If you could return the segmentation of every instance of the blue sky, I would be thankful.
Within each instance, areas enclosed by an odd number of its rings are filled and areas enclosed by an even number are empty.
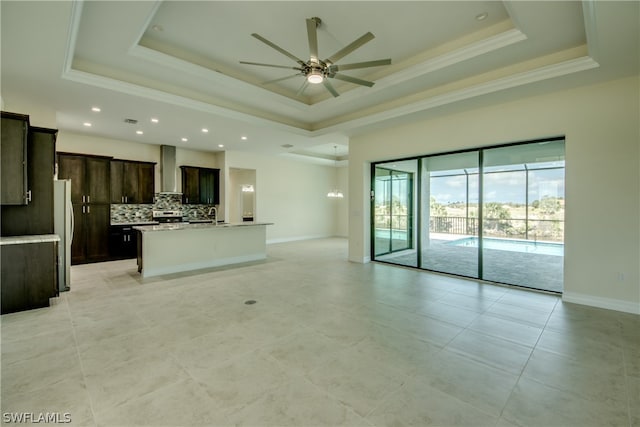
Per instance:
[[[526,199],[526,179],[524,170],[515,172],[493,173],[484,175],[484,185],[485,189],[484,202],[515,203],[524,204]],[[551,169],[547,170],[537,170],[529,172],[529,201],[540,199],[545,196],[564,197],[564,169]],[[445,204],[453,202],[464,202],[466,197],[466,177],[462,175],[447,177],[431,178],[431,194],[438,203]],[[469,181],[470,203],[478,202],[478,175],[471,175]]]

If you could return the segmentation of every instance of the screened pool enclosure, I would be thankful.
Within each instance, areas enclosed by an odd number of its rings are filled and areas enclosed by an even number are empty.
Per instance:
[[[376,163],[372,164],[371,213],[372,259],[380,261],[502,283],[562,293],[563,283],[564,232],[564,138],[544,140]]]

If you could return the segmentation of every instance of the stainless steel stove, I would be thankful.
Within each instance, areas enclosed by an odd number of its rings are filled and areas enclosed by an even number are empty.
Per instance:
[[[153,220],[162,223],[175,223],[183,221],[182,210],[164,210],[162,211],[153,211],[152,214]]]

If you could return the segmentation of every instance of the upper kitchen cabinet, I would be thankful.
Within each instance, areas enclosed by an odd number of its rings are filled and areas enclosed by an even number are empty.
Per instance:
[[[59,179],[70,179],[72,183],[71,199],[73,203],[83,203],[110,204],[110,157],[90,156],[77,154],[63,153],[58,153]]]
[[[112,160],[110,164],[111,176],[111,203],[118,204],[149,204],[153,203],[154,192],[155,188],[155,163],[120,160]]]
[[[31,200],[28,205],[5,205],[1,206],[2,212],[1,232],[3,236],[11,236],[41,234],[54,234],[53,193],[53,183],[57,130],[44,128],[30,127],[27,146],[27,156],[29,160],[27,166],[28,188],[31,195]]]
[[[182,178],[183,204],[219,204],[219,169],[205,168],[186,166],[181,166]]]
[[[1,160],[1,205],[27,205],[29,200],[28,191],[27,160],[27,145],[29,125],[29,116],[25,115],[6,112],[1,112],[1,144],[0,148]]]
[[[201,168],[199,172],[200,196],[200,203],[205,204],[219,204],[219,169],[209,169]]]

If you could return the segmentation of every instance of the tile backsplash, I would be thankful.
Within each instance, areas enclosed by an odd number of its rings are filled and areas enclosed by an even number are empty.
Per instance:
[[[209,210],[214,205],[182,205],[182,193],[156,193],[154,199],[154,204],[111,204],[111,224],[147,222],[153,221],[152,214],[153,210],[181,210],[184,218],[193,219],[207,219]]]

